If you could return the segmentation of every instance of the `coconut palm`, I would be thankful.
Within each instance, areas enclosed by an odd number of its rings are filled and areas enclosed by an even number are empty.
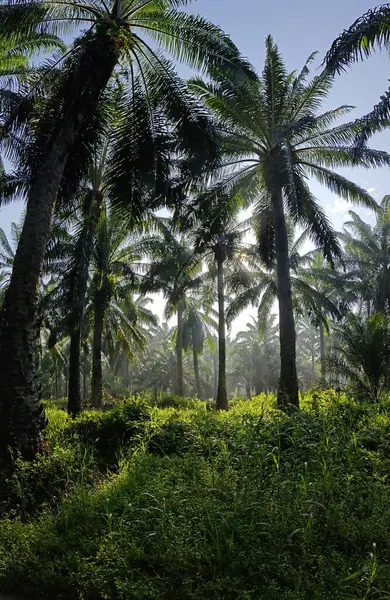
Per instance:
[[[326,69],[330,74],[341,73],[353,64],[368,57],[375,52],[375,46],[388,52],[390,44],[390,4],[386,3],[368,11],[359,18],[334,41],[325,58]],[[388,127],[388,122],[390,115],[390,88],[381,97],[378,103],[371,112],[360,120],[361,129],[357,141],[357,147],[362,149],[371,135]]]
[[[12,276],[1,313],[0,362],[0,398],[4,430],[1,436],[1,454],[6,456],[8,444],[13,442],[7,433],[10,416],[14,411],[29,415],[37,412],[33,357],[34,351],[38,285],[41,274],[46,244],[50,231],[54,205],[66,170],[78,164],[82,167],[88,145],[79,142],[82,137],[89,136],[90,141],[101,132],[96,126],[96,112],[104,102],[105,90],[112,84],[128,82],[126,97],[129,118],[122,120],[122,135],[119,146],[126,152],[128,173],[142,160],[149,168],[150,180],[160,179],[154,155],[154,138],[149,106],[158,103],[175,124],[171,131],[175,131],[178,151],[184,152],[185,142],[191,142],[195,154],[211,146],[204,117],[196,108],[185,87],[176,75],[171,62],[163,56],[164,52],[192,67],[212,75],[212,70],[224,67],[227,76],[251,74],[251,69],[228,37],[202,18],[179,10],[186,0],[120,0],[75,2],[18,0],[0,6],[0,41],[5,44],[57,36],[74,33],[78,36],[67,51],[53,57],[38,77],[34,77],[17,109],[13,106],[3,128],[5,144],[12,132],[13,146],[8,148],[24,181],[21,191],[27,200],[26,218],[17,252]],[[22,445],[27,454],[33,454],[37,444],[38,423],[28,416],[29,433]],[[139,89],[144,90],[149,110],[140,113]],[[21,435],[15,429],[11,436],[15,442]],[[143,153],[135,151],[142,145]],[[129,175],[126,183],[133,181]]]
[[[260,216],[262,241],[259,250],[264,260],[271,262],[276,259],[279,307],[281,370],[279,392],[279,405],[298,407],[298,386],[296,368],[295,331],[286,222],[286,213],[296,223],[307,229],[316,246],[322,249],[325,257],[330,261],[341,254],[340,244],[322,209],[310,190],[307,178],[312,176],[340,197],[372,207],[376,204],[368,192],[333,170],[335,168],[355,165],[367,168],[390,164],[390,155],[366,148],[356,157],[355,149],[356,125],[349,123],[334,126],[335,120],[349,113],[350,107],[345,106],[319,114],[320,106],[331,90],[332,78],[326,74],[321,74],[308,81],[309,65],[313,58],[313,54],[300,73],[288,73],[275,43],[269,36],[266,42],[266,56],[264,70],[257,80],[234,85],[222,79],[216,83],[206,83],[199,79],[192,79],[191,89],[197,92],[214,114],[225,154],[225,164],[216,177],[209,194],[237,194],[249,204],[256,200],[255,210]]]

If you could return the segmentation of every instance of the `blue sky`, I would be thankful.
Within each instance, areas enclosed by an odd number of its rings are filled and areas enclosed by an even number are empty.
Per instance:
[[[189,9],[202,15],[223,28],[231,37],[258,70],[262,69],[264,57],[264,42],[266,35],[271,34],[279,46],[289,70],[300,69],[311,52],[315,50],[319,52],[315,67],[319,67],[324,55],[337,35],[368,9],[373,7],[378,3],[365,0],[329,0],[325,2],[318,0],[197,0]],[[348,73],[337,78],[332,93],[324,106],[324,110],[344,104],[355,105],[356,109],[352,115],[358,117],[369,111],[387,87],[390,74],[390,58],[384,54],[378,53],[363,63],[354,66]],[[390,174],[387,169],[373,170],[355,169],[342,172],[370,192],[378,199],[390,192]],[[313,191],[325,208],[335,227],[340,228],[347,217],[347,213],[351,206],[313,182]],[[0,225],[8,234],[10,222],[19,218],[22,207],[19,202],[0,209]],[[379,149],[390,151],[390,130],[373,139],[371,145]],[[372,219],[372,215],[364,209],[359,209],[360,214],[367,219]]]

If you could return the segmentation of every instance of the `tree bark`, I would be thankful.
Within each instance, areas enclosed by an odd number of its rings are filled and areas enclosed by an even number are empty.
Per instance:
[[[200,378],[199,367],[199,357],[194,345],[193,346],[193,360],[194,370],[196,389],[197,397],[202,400],[202,391]]]
[[[215,400],[216,401],[218,390],[218,359],[219,353],[217,348],[213,355],[213,396]]]
[[[76,329],[71,335],[70,344],[69,369],[68,405],[67,406],[68,414],[75,418],[81,411],[82,402],[81,395],[81,372],[80,358],[81,354],[80,350],[81,340],[81,333],[80,329]]]
[[[218,387],[216,403],[216,408],[219,410],[228,410],[227,392],[226,383],[226,329],[225,322],[224,273],[223,260],[218,260],[218,301],[219,323],[219,358],[218,381]]]
[[[177,319],[177,327],[176,350],[176,394],[179,396],[184,397],[184,382],[183,359],[183,302],[184,301],[180,300],[178,306]]]
[[[84,401],[87,397],[87,376],[88,372],[87,355],[86,349],[84,346],[83,353],[83,399]]]
[[[103,401],[103,390],[102,367],[102,343],[105,313],[103,303],[101,290],[98,290],[95,296],[94,303],[94,321],[93,336],[92,359],[91,395],[91,399],[92,405],[96,408],[101,408]]]
[[[288,240],[283,202],[282,189],[277,189],[272,192],[273,215],[275,234],[275,241],[279,311],[280,355],[280,376],[278,394],[278,407],[285,410],[290,408],[299,409],[298,382],[296,364],[296,336],[293,307],[289,258]]]
[[[324,327],[321,323],[319,327],[320,345],[320,355],[321,373],[321,377],[322,381],[325,381],[325,338]]]
[[[33,458],[39,446],[41,434],[45,424],[41,408],[38,403],[36,375],[36,330],[39,289],[46,246],[50,231],[56,197],[69,155],[86,119],[93,109],[106,86],[118,61],[120,50],[119,43],[102,30],[94,35],[84,36],[85,43],[81,48],[76,66],[69,73],[69,95],[62,106],[57,125],[51,134],[39,169],[33,181],[28,200],[25,220],[14,261],[12,277],[4,299],[0,316],[0,458],[9,459],[9,448],[18,448],[27,459]]]

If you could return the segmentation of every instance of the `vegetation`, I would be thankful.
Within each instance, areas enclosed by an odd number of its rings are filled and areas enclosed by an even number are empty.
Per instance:
[[[390,417],[389,404],[358,403],[331,391],[307,395],[301,402],[302,413],[288,417],[275,409],[275,396],[259,396],[248,402],[236,398],[230,411],[216,413],[197,399],[168,408],[151,407],[146,398],[132,399],[105,412],[87,411],[73,421],[53,405],[49,408],[48,449],[34,464],[17,459],[15,472],[1,484],[1,504],[3,516],[0,526],[0,584],[2,591],[45,594],[49,599],[61,594],[69,598],[129,598],[226,599],[247,598],[318,600],[325,598],[387,598],[389,591],[389,535],[388,436]]]
[[[310,74],[315,52],[299,71],[289,72],[274,40],[267,36],[263,69],[258,74],[223,31],[187,10],[188,0],[3,1],[0,7],[0,206],[19,198],[27,204],[20,222],[0,229],[0,591],[37,597],[89,600],[116,599],[369,600],[390,598],[389,462],[390,402],[390,195],[378,203],[369,192],[339,172],[345,168],[390,168],[390,153],[368,147],[369,137],[389,126],[389,93],[368,115],[348,123],[351,106],[321,110],[331,97],[334,76],[378,46],[389,49],[389,4],[370,11],[334,42],[324,61],[324,70]],[[313,178],[340,198],[365,207],[367,218],[352,209],[342,231],[336,231],[310,187]],[[177,62],[193,71],[188,81],[177,75]],[[237,319],[249,310],[247,326],[237,332]]]

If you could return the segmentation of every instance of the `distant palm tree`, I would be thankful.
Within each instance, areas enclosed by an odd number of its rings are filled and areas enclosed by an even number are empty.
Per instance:
[[[341,275],[346,285],[356,297],[360,297],[365,301],[368,316],[375,311],[390,313],[390,196],[385,196],[382,200],[376,215],[376,224],[372,226],[364,222],[362,218],[350,210],[350,220],[344,224],[344,228],[341,237],[345,247],[345,256],[344,261],[347,267],[346,276]]]
[[[152,262],[141,284],[142,293],[157,292],[162,292],[166,301],[164,315],[167,321],[176,313],[177,317],[176,339],[175,340],[177,373],[175,391],[180,396],[184,396],[183,348],[184,316],[186,308],[186,297],[189,292],[200,287],[202,283],[201,271],[202,269],[200,256],[194,255],[194,251],[185,236],[179,236],[173,228],[172,222],[160,220],[159,228],[161,233],[143,241],[144,247]]]
[[[215,278],[217,282],[218,312],[218,353],[219,357],[218,386],[216,405],[219,410],[228,410],[228,405],[226,379],[226,311],[225,307],[226,291],[226,268],[234,271],[241,266],[242,259],[245,254],[245,244],[244,239],[249,230],[248,223],[239,221],[237,217],[238,206],[228,198],[204,204],[201,199],[198,208],[193,210],[194,227],[190,235],[194,242],[195,251],[205,258],[209,268],[210,276]]]
[[[375,51],[375,46],[388,52],[390,44],[390,4],[387,3],[369,10],[359,18],[334,41],[325,58],[326,69],[331,75],[345,71],[351,65],[372,55]],[[357,139],[357,148],[363,148],[369,137],[375,133],[388,128],[388,122],[390,115],[390,88],[381,97],[378,103],[371,112],[360,120],[360,132]]]
[[[281,370],[278,405],[298,407],[298,385],[296,369],[296,343],[286,221],[286,213],[296,223],[309,230],[310,236],[329,262],[341,254],[341,248],[336,235],[322,209],[310,190],[307,180],[311,175],[333,192],[346,199],[374,208],[377,204],[368,192],[333,170],[338,167],[357,166],[368,168],[390,164],[390,156],[386,153],[365,148],[356,156],[355,149],[356,125],[349,123],[333,126],[335,121],[349,112],[351,107],[345,106],[319,114],[319,108],[332,88],[332,77],[321,73],[308,82],[310,57],[300,73],[288,73],[278,49],[269,36],[266,41],[266,55],[263,73],[257,80],[235,85],[221,79],[216,83],[206,83],[199,79],[193,79],[190,84],[191,90],[197,92],[214,114],[225,157],[225,164],[214,178],[214,184],[208,194],[238,195],[248,205],[256,201],[255,210],[260,217],[261,229],[259,253],[269,264],[276,259],[279,307]]]
[[[233,342],[230,355],[230,361],[229,378],[236,384],[243,381],[247,395],[249,398],[253,389],[257,395],[263,392],[269,392],[276,389],[278,377],[277,360],[279,350],[278,327],[275,314],[269,313],[266,322],[261,322],[253,317],[246,325],[246,330],[239,332]]]
[[[185,351],[191,347],[192,351],[196,392],[199,399],[203,399],[201,380],[199,366],[199,355],[203,352],[205,343],[208,343],[210,350],[215,350],[214,333],[218,328],[218,313],[212,308],[213,298],[209,298],[204,286],[202,286],[197,294],[186,295],[185,308],[183,319],[183,347]]]
[[[336,338],[333,345],[333,350],[326,360],[326,369],[330,378],[336,378],[330,383],[348,382],[356,394],[363,399],[369,398],[373,401],[378,401],[383,393],[389,389],[390,377],[390,330],[388,317],[380,313],[376,313],[367,318],[359,317],[351,313],[347,321],[336,328]]]

